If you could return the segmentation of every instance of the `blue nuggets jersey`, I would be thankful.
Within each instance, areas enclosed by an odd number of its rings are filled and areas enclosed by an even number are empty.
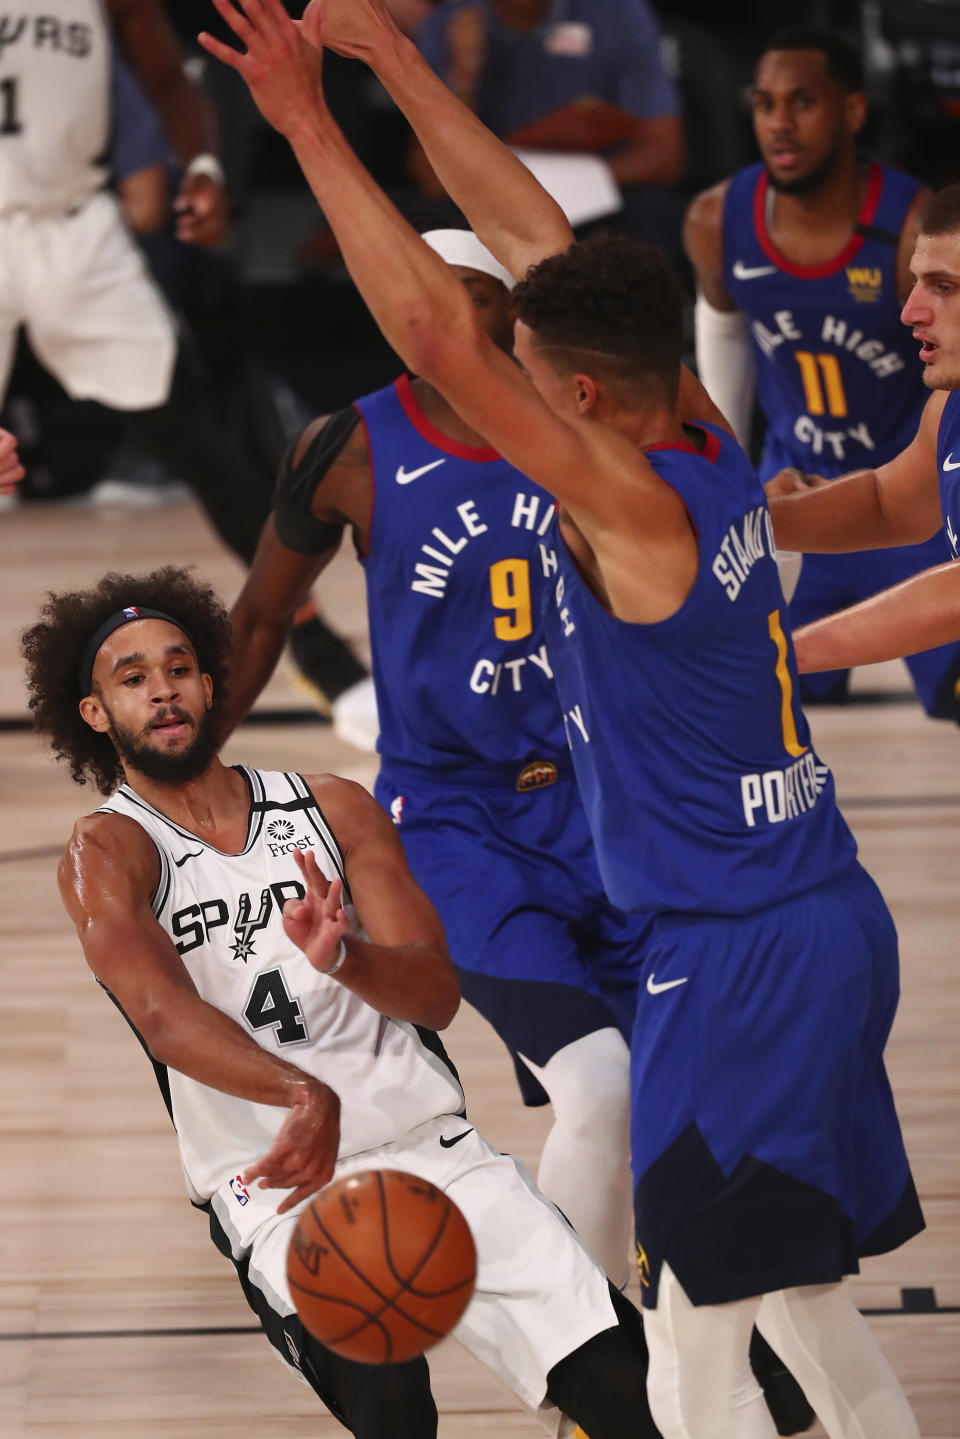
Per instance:
[[[374,481],[374,507],[365,565],[373,665],[381,729],[378,747],[384,758],[453,770],[469,760],[520,767],[529,760],[566,754],[566,742],[541,626],[542,601],[537,586],[543,584],[538,545],[552,517],[553,499],[490,449],[470,448],[445,438],[420,412],[408,378],[356,402],[367,431]]]
[[[948,395],[938,430],[937,457],[941,503],[945,535],[953,558],[960,558],[960,392],[954,391]]]
[[[789,636],[784,632],[772,528],[761,487],[742,450],[721,432],[706,428],[704,453],[687,444],[656,447],[646,453],[651,466],[681,495],[699,538],[700,564],[693,588],[678,612],[660,623],[638,624],[618,621],[602,606],[581,577],[556,526],[544,541],[544,564],[555,589],[546,610],[548,641],[575,766],[607,894],[621,909],[741,914],[787,899],[836,876],[854,861],[856,845],[835,803],[833,779],[812,749],[808,725],[795,699],[796,667]]]
[[[872,164],[864,203],[853,238],[833,261],[815,266],[794,265],[776,250],[767,232],[768,178],[762,163],[734,174],[727,190],[723,219],[724,287],[749,321],[756,359],[758,398],[769,428],[760,473],[763,480],[788,464],[829,477],[888,462],[913,439],[926,394],[909,329],[900,322],[896,270],[897,241],[919,182],[893,169]]]

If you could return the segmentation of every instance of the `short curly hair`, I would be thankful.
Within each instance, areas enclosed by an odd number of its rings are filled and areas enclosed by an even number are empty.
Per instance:
[[[96,629],[113,613],[129,606],[157,609],[180,619],[195,648],[201,670],[212,677],[214,694],[211,719],[216,727],[226,693],[231,628],[226,610],[210,585],[171,565],[142,576],[109,572],[91,590],[49,594],[37,623],[22,634],[21,652],[26,662],[29,703],[36,732],[46,737],[57,758],[68,763],[72,779],[81,785],[91,778],[102,794],[111,794],[123,778],[123,768],[110,737],[92,730],[79,713],[80,687],[77,675],[78,660]]]
[[[563,374],[578,366],[577,352],[592,352],[588,370],[640,400],[653,382],[672,405],[677,395],[682,351],[684,298],[680,283],[663,252],[628,236],[602,233],[571,245],[567,251],[547,258],[529,270],[513,292],[517,316],[533,332],[539,345],[551,348],[554,367]]]

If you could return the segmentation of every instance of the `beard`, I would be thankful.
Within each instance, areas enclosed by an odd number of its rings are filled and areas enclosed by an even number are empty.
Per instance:
[[[217,751],[217,728],[212,710],[205,710],[193,737],[187,746],[175,753],[166,753],[152,746],[144,736],[150,733],[150,729],[136,733],[117,724],[112,715],[107,711],[110,722],[109,736],[124,764],[154,783],[175,786],[197,779],[208,769]],[[163,713],[163,719],[175,719],[189,722],[190,717],[177,707],[171,707]]]
[[[806,174],[793,177],[777,178],[767,164],[766,169],[769,185],[780,194],[795,196],[808,196],[820,189],[831,176],[836,166],[840,152],[841,143],[839,135],[826,155]]]

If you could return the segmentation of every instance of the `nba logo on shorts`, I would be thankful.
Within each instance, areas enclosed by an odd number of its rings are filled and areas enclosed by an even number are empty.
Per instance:
[[[390,807],[390,813],[394,823],[399,826],[401,824],[403,807],[405,802],[405,796],[398,796],[392,800]]]
[[[245,1206],[249,1202],[250,1198],[249,1192],[243,1184],[239,1176],[230,1179],[230,1188],[238,1202],[241,1206]]]

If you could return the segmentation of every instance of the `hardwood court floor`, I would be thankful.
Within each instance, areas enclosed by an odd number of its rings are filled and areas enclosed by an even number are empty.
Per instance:
[[[96,807],[97,795],[72,785],[25,733],[0,731],[3,832],[0,838],[0,1340],[0,1439],[223,1439],[241,1432],[267,1439],[331,1438],[344,1432],[281,1367],[251,1324],[231,1271],[206,1238],[204,1221],[186,1203],[170,1128],[149,1068],[123,1023],[92,982],[57,899],[54,862],[77,814]],[[952,727],[930,723],[912,704],[890,704],[814,714],[817,747],[832,766],[865,860],[884,890],[901,930],[903,997],[889,1052],[891,1074],[929,1228],[901,1252],[869,1262],[855,1289],[863,1307],[884,1311],[872,1321],[910,1395],[925,1439],[960,1439],[960,1161],[957,1140],[960,1093],[958,941],[960,930],[960,738]],[[188,505],[141,514],[36,508],[0,515],[0,595],[7,624],[0,638],[0,717],[25,713],[15,636],[36,614],[44,589],[89,584],[108,568],[144,569],[161,562],[197,563],[230,599],[240,584],[240,569],[217,548],[201,517]],[[472,1118],[493,1141],[534,1165],[547,1122],[544,1112],[520,1109],[510,1066],[486,1023],[464,1007],[445,1037],[466,1083]],[[444,1439],[467,1439],[482,1432],[515,1439],[543,1432],[488,1373],[451,1342],[435,1351],[432,1367]],[[260,766],[338,771],[370,783],[373,760],[336,742],[326,727],[308,723],[243,727],[226,754]],[[344,558],[320,587],[333,619],[362,643],[364,627],[360,568]],[[298,709],[303,703],[281,673],[261,703],[273,710]],[[882,682],[905,688],[898,666]]]

